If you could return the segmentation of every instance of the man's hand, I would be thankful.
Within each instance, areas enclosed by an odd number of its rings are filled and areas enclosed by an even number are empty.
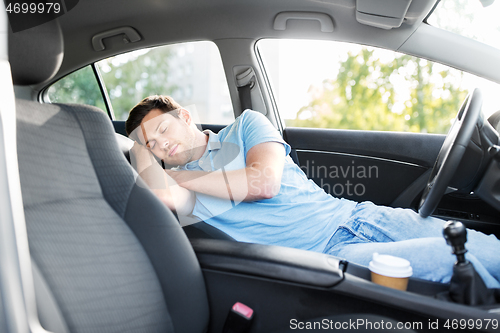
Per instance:
[[[153,154],[145,147],[139,143],[135,142],[130,152],[131,163],[141,177],[156,196],[172,210],[176,211],[180,215],[189,215],[192,211],[194,207],[195,197],[193,192],[179,186],[165,171],[156,160]]]
[[[130,151],[131,163],[134,168],[139,174],[147,168],[151,166],[153,162],[157,164],[152,153],[144,146],[135,141]]]

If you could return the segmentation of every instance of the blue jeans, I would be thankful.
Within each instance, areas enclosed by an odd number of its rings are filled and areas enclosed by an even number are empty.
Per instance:
[[[442,233],[444,221],[440,219],[429,217],[424,219],[410,209],[393,208],[376,205],[370,202],[364,202],[358,204],[353,210],[351,216],[335,232],[323,252],[363,266],[368,266],[374,252],[393,255],[409,260],[413,269],[413,277],[445,283],[450,282],[456,257],[451,253],[451,247],[447,245]],[[489,288],[500,288],[500,241],[493,235],[488,235],[468,229],[466,246],[468,250],[466,257],[474,266],[476,270]]]

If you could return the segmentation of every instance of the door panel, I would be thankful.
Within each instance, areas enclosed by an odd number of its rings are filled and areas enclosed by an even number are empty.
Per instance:
[[[423,174],[433,166],[434,162],[445,137],[441,135],[389,132],[363,131],[324,129],[294,128],[287,128],[284,133],[286,141],[295,149],[300,166],[306,174],[328,193],[334,196],[346,198],[358,201],[371,201],[377,204],[390,205],[395,202],[399,202],[399,206],[411,207],[425,184],[428,176]],[[406,199],[396,201],[403,193]],[[421,186],[411,186],[416,182],[420,182]]]
[[[377,204],[389,205],[414,181],[425,172],[426,168],[413,164],[378,158],[373,158],[359,155],[303,150],[297,150],[298,159],[301,163],[301,167],[308,177],[313,180],[328,193],[338,197],[342,197],[357,201],[371,201]]]
[[[325,151],[369,156],[388,159],[420,165],[426,168],[432,167],[446,135],[411,133],[370,131],[303,128],[299,128],[287,127],[284,132],[286,140],[296,149]]]

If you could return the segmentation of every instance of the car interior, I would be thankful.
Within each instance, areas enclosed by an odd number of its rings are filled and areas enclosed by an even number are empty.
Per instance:
[[[257,44],[262,39],[290,39],[346,42],[400,52],[457,68],[500,84],[499,49],[430,25],[426,18],[441,1],[429,0],[274,0],[234,1],[150,0],[62,0],[64,15],[14,32],[14,16],[1,13],[0,64],[3,106],[0,110],[0,332],[272,332],[336,330],[418,332],[458,330],[485,332],[497,331],[500,317],[500,291],[487,291],[468,282],[468,291],[458,291],[449,283],[433,282],[411,277],[406,292],[371,283],[369,269],[333,256],[278,246],[237,242],[234,238],[202,221],[192,221],[174,214],[151,192],[130,165],[131,142],[104,89],[102,106],[67,102],[50,103],[50,87],[78,70],[113,56],[181,42],[211,41],[220,52],[233,120],[249,108],[263,113],[292,147],[291,158],[300,165],[377,167],[377,178],[366,179],[364,194],[342,197],[384,205],[418,210],[424,215],[459,221],[469,228],[500,236],[499,112],[486,116],[481,113],[484,91],[472,90],[456,113],[456,121],[448,134],[293,127],[285,125]],[[199,126],[216,132],[226,125],[212,120]],[[463,302],[450,299],[451,292],[468,293]],[[320,175],[308,174],[313,181],[321,182]],[[334,178],[328,187],[335,192]]]

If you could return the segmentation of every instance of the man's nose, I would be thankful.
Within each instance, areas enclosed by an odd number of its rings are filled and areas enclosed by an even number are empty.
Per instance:
[[[160,148],[163,149],[167,148],[169,144],[169,140],[166,138],[162,138],[159,140]]]

